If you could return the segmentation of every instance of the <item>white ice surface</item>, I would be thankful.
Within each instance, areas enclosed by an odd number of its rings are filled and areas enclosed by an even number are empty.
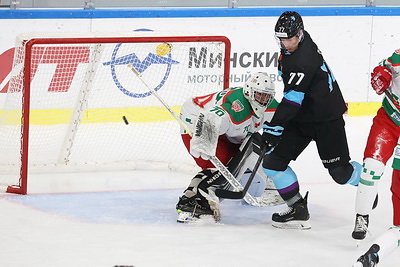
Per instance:
[[[82,266],[133,266],[137,267],[170,266],[219,266],[224,267],[247,266],[288,267],[351,266],[358,256],[369,247],[374,238],[386,230],[392,224],[392,211],[390,187],[391,169],[389,165],[380,185],[380,201],[378,207],[371,216],[370,236],[357,247],[351,236],[354,223],[354,207],[356,188],[349,186],[340,186],[334,183],[320,162],[313,144],[291,165],[298,175],[302,193],[309,191],[309,206],[312,229],[303,231],[277,229],[271,226],[271,214],[285,207],[259,208],[245,205],[240,201],[225,200],[222,204],[222,223],[214,225],[188,225],[176,223],[175,204],[182,191],[188,184],[191,178],[191,174],[156,171],[131,171],[64,174],[56,179],[50,174],[33,176],[29,182],[30,194],[26,196],[0,194],[0,266],[55,266],[59,267]],[[372,117],[346,118],[349,143],[352,159],[360,162]],[[381,260],[380,267],[400,267],[400,252]]]

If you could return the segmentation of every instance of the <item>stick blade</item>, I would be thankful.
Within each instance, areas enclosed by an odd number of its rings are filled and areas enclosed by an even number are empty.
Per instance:
[[[242,191],[236,192],[228,190],[220,189],[216,189],[215,193],[217,197],[228,199],[242,199],[244,197],[245,193]]]

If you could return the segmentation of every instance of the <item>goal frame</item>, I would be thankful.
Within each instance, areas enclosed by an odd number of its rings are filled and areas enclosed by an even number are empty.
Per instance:
[[[7,193],[10,193],[26,195],[28,188],[29,147],[30,111],[31,79],[31,71],[32,50],[35,45],[48,44],[79,44],[102,43],[142,43],[175,42],[221,42],[225,44],[224,52],[226,56],[223,61],[224,69],[223,88],[229,88],[230,70],[230,62],[231,44],[229,39],[225,36],[202,35],[196,36],[185,36],[149,36],[145,37],[141,36],[123,37],[116,36],[108,37],[80,37],[74,38],[66,37],[34,38],[23,41],[25,49],[24,54],[23,73],[24,73],[22,85],[22,108],[21,131],[21,163],[19,181],[19,185],[9,185],[6,190]]]

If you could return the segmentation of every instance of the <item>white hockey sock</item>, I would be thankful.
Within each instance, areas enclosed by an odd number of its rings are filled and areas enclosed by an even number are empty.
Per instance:
[[[379,245],[380,249],[378,253],[380,259],[384,258],[391,253],[397,248],[399,247],[400,237],[400,228],[398,225],[397,227],[393,226],[376,239],[374,243]]]
[[[356,213],[363,215],[367,215],[372,211],[372,207],[376,196],[378,191],[378,183],[380,179],[383,174],[385,167],[383,163],[377,160],[370,158],[365,158],[364,162],[360,180],[357,191],[356,200]]]

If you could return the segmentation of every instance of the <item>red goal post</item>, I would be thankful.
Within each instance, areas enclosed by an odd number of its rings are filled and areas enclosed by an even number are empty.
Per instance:
[[[230,43],[228,37],[220,36],[147,32],[131,32],[127,33],[62,34],[25,34],[18,36],[14,54],[13,68],[0,117],[0,186],[10,193],[26,194],[28,190],[28,177],[35,173],[47,173],[106,170],[122,170],[140,168],[166,168],[174,170],[195,168],[193,159],[187,153],[180,139],[179,125],[167,111],[127,66],[132,63],[151,87],[179,114],[180,106],[189,97],[208,94],[229,87]]]

